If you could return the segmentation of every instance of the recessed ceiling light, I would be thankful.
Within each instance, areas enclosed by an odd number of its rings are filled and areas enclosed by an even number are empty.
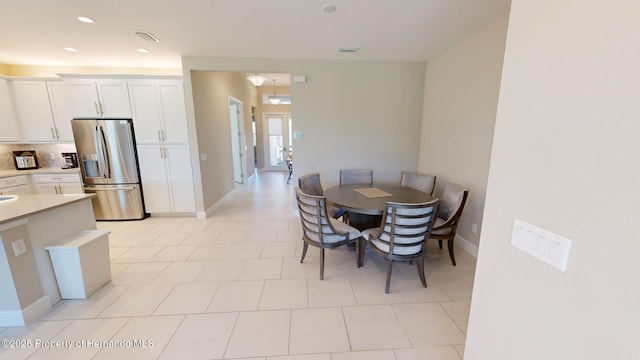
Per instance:
[[[143,53],[150,53],[150,50],[143,48],[138,48],[137,51]]]
[[[354,53],[358,51],[359,49],[359,47],[341,47],[337,49],[339,52],[348,53]]]
[[[77,20],[81,21],[81,22],[90,24],[95,22],[94,20],[88,17],[80,16],[76,18],[78,19]]]
[[[323,4],[321,8],[323,12],[327,13],[331,13],[335,12],[336,8],[337,7],[333,4]]]
[[[77,49],[72,47],[66,47],[63,49],[69,52],[77,52]]]

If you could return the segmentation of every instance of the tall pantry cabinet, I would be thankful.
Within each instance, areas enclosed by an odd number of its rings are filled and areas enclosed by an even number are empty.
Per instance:
[[[142,182],[146,211],[152,213],[168,213],[195,212],[195,198],[189,146],[183,84],[182,80],[133,79],[128,81],[128,86]]]

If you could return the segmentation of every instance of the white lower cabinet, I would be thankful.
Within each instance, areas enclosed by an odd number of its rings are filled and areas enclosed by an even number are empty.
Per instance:
[[[0,195],[14,195],[31,194],[31,190],[29,185],[29,181],[26,175],[17,175],[19,176],[14,176],[0,179]]]
[[[189,145],[137,145],[140,171],[146,211],[150,213],[168,213],[195,212],[195,199]]]
[[[79,174],[32,174],[32,181],[35,193],[40,194],[80,194],[84,193],[81,181]]]

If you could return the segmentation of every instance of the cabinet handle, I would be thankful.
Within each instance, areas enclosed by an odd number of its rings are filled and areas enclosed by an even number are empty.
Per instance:
[[[163,158],[164,158],[163,148],[161,147],[159,148],[160,152],[160,157]]]
[[[100,115],[100,111],[98,103],[99,102],[96,102],[94,103],[95,107],[97,116],[98,115]]]
[[[158,136],[158,141],[161,142],[162,142],[161,130],[159,129],[157,130]]]
[[[162,141],[165,142],[166,142],[166,134],[165,130],[161,130],[162,136]]]
[[[57,140],[61,139],[60,138],[59,132],[57,127],[55,128],[53,129],[55,129],[56,139]]]
[[[57,140],[56,139],[55,131],[53,127],[50,128],[51,132],[51,133],[53,140]]]

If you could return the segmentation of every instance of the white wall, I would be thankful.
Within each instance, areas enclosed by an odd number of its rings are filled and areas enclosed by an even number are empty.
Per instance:
[[[419,167],[420,172],[436,175],[436,194],[441,193],[445,183],[451,181],[462,184],[471,190],[456,233],[477,247],[479,241],[493,136],[508,20],[506,15],[486,27],[454,45],[428,61],[427,65]],[[474,234],[471,230],[471,223],[477,224],[478,232]]]
[[[193,106],[194,88],[192,88],[191,72],[195,70],[246,72],[276,72],[307,76],[307,82],[302,84],[296,83],[291,84],[293,129],[303,133],[302,139],[294,139],[293,146],[295,150],[294,171],[296,176],[319,171],[324,187],[338,183],[340,168],[372,168],[375,181],[399,182],[401,170],[417,170],[422,113],[425,67],[423,62],[326,61],[267,59],[239,59],[196,57],[183,57],[183,63],[189,124],[193,129],[205,120],[198,117]],[[198,211],[205,210],[231,190],[226,189],[222,192],[201,190],[229,180],[210,178],[205,180],[203,174],[203,182],[196,184],[197,192],[217,195],[199,204]],[[196,138],[191,140],[194,165],[198,164],[198,144],[205,140],[199,132]],[[214,157],[223,157],[227,154],[208,153],[209,162]],[[196,170],[198,181],[200,172]],[[207,96],[201,93],[196,96]]]
[[[607,2],[596,0],[513,0],[506,47],[482,232],[465,355],[465,359],[630,359],[639,357],[640,347],[640,285],[638,220],[640,213],[640,150],[640,2],[633,0]],[[566,272],[562,273],[511,247],[509,243],[514,217],[574,240]]]

